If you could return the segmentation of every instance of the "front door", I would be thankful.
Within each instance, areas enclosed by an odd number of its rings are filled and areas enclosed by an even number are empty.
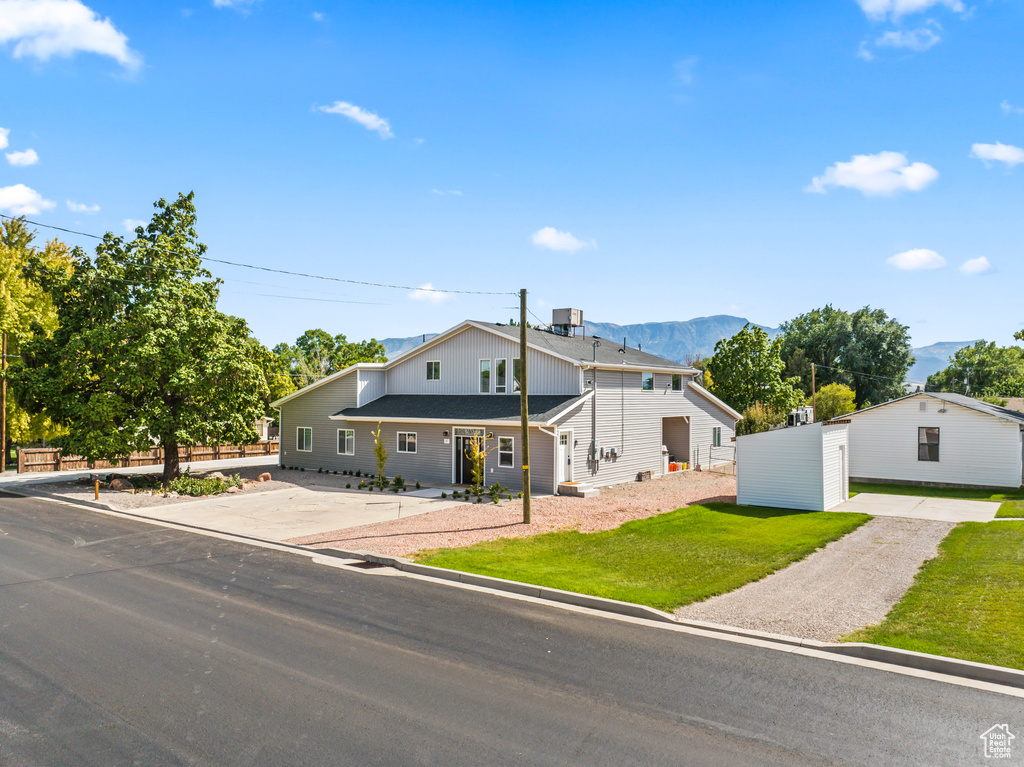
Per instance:
[[[561,432],[558,437],[557,459],[558,473],[557,479],[558,483],[569,482],[573,481],[572,462],[573,432]]]
[[[474,437],[482,441],[485,433],[482,429],[464,428],[456,427],[454,431],[455,440],[453,461],[454,459],[453,477],[454,485],[470,485],[473,481],[473,465],[469,451],[472,441]]]

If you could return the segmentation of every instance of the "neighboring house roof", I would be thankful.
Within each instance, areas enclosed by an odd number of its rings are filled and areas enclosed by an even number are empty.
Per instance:
[[[344,409],[329,417],[336,420],[401,421],[416,421],[472,423],[490,421],[520,423],[520,400],[519,396],[417,394],[413,395],[385,395],[361,407]],[[589,391],[582,395],[538,395],[529,397],[529,422],[533,424],[546,424],[592,396],[593,392]]]
[[[997,406],[975,398],[959,394],[943,392],[917,392],[912,394],[867,408],[842,416],[845,419],[910,398],[925,396],[949,403],[961,406],[988,415],[1024,425],[1024,413]]]

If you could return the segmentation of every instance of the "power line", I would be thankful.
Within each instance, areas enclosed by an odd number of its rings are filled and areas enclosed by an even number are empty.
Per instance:
[[[273,268],[214,258],[205,255],[197,257],[211,262],[272,273],[371,287],[376,287],[409,291],[419,291],[450,294],[483,295],[517,295],[519,294],[500,291],[450,290],[430,287],[409,286],[356,280],[305,273]],[[20,218],[26,223],[33,225],[99,240],[104,240],[103,236]],[[149,244],[149,249],[185,256],[196,255]],[[18,218],[0,213],[0,217],[11,220],[18,220]],[[145,268],[148,265],[139,265]]]
[[[894,377],[888,376],[881,376],[843,369],[831,367],[824,365],[815,363],[817,368],[825,369],[837,372],[847,373],[847,374],[864,377],[893,382],[898,382],[901,386],[904,382]]]

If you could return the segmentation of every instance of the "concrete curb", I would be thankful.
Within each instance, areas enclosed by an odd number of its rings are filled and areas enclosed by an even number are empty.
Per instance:
[[[173,522],[128,511],[118,510],[94,501],[71,501],[60,496],[35,490],[31,492],[19,492],[11,487],[2,490],[25,497],[39,497],[126,516],[149,522],[167,524],[204,533],[229,536],[241,540],[288,549],[310,555],[369,562],[437,580],[449,581],[621,615],[738,637],[815,650],[822,652],[1011,687],[1024,689],[1024,671],[1004,667],[866,643],[829,643],[696,620],[683,620],[651,607],[498,578],[423,565],[402,557],[388,556],[365,550],[349,551],[333,548],[320,548],[266,539],[178,522]]]

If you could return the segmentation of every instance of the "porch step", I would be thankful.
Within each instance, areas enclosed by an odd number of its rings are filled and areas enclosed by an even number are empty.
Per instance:
[[[586,484],[573,482],[571,483],[560,483],[558,486],[558,494],[560,495],[585,498],[594,497],[599,494],[599,490]]]

